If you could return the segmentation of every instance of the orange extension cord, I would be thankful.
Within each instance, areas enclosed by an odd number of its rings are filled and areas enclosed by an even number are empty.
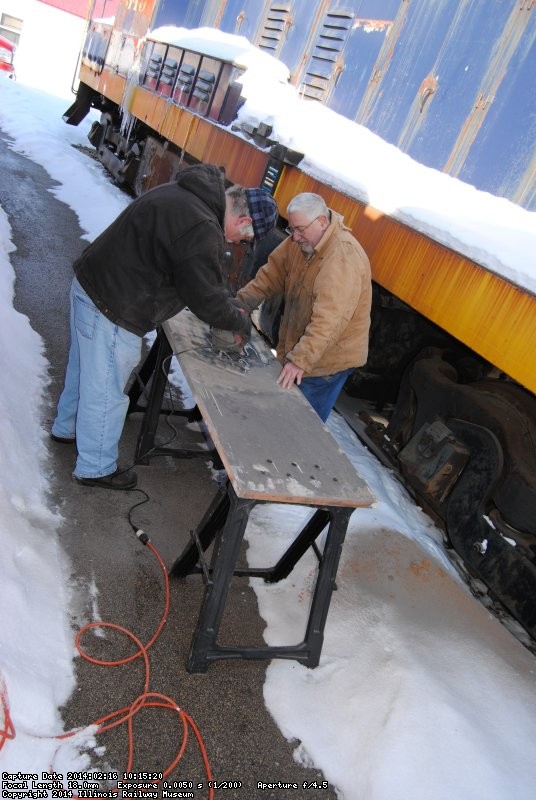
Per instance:
[[[15,730],[10,716],[7,689],[4,680],[0,674],[0,704],[2,709],[3,727],[0,731],[0,750],[2,749],[6,741],[15,738]]]
[[[149,642],[145,645],[129,630],[117,624],[106,622],[92,622],[81,628],[76,637],[75,644],[80,655],[89,662],[102,666],[115,666],[127,664],[139,657],[143,658],[145,669],[143,691],[131,705],[112,712],[90,723],[87,727],[98,726],[97,735],[125,723],[128,731],[128,759],[125,773],[132,770],[134,751],[133,721],[136,714],[143,708],[156,707],[172,711],[178,715],[182,723],[182,742],[173,760],[163,772],[162,780],[170,775],[180,761],[187,744],[189,727],[193,730],[202,754],[208,784],[209,800],[213,800],[214,791],[211,785],[213,778],[205,747],[200,733],[193,719],[168,696],[149,691],[150,673],[148,650],[156,641],[165,624],[169,610],[169,581],[166,568],[161,557],[144,532],[140,530],[135,532],[139,540],[150,549],[158,560],[164,576],[165,596],[165,607],[157,629]],[[87,631],[96,627],[113,629],[126,635],[134,642],[138,649],[133,655],[119,660],[103,660],[94,658],[86,653],[81,644],[81,639]],[[15,737],[15,730],[10,716],[7,690],[2,680],[0,698],[4,720],[3,727],[0,731],[0,750],[6,741]],[[54,737],[59,740],[64,740],[80,733],[82,729],[77,729]]]

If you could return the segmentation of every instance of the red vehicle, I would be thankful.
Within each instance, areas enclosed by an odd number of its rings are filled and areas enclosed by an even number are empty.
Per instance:
[[[4,71],[8,73],[10,78],[15,79],[15,68],[13,62],[16,46],[9,40],[1,36],[0,37],[0,71]]]

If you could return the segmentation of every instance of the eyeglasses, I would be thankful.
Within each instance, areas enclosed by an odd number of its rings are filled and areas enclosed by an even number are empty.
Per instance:
[[[318,216],[311,221],[311,222],[304,226],[299,226],[295,227],[289,226],[285,228],[285,233],[291,236],[295,234],[303,235],[304,233],[319,217]]]

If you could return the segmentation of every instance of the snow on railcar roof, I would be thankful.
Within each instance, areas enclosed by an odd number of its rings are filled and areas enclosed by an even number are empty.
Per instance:
[[[147,34],[147,38],[153,39],[234,63],[247,69],[261,70],[277,81],[287,82],[290,77],[289,69],[283,62],[252,45],[246,37],[227,33],[215,28],[203,27],[195,29],[189,29],[172,26],[162,26],[151,31]]]

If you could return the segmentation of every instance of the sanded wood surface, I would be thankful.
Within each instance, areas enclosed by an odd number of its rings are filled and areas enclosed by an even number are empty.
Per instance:
[[[368,488],[338,444],[298,389],[284,390],[275,383],[281,367],[261,337],[255,330],[243,356],[216,352],[212,345],[209,327],[186,309],[162,326],[175,353],[232,484],[237,496],[265,501],[353,507],[370,506],[374,500]]]

